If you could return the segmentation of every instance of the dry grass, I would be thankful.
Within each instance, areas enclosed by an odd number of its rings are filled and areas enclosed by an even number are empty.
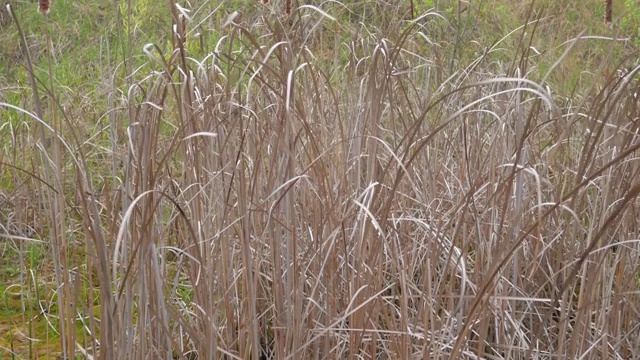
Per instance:
[[[638,66],[617,77],[615,63],[592,69],[594,81],[569,99],[557,95],[545,75],[536,74],[536,58],[527,45],[537,34],[533,11],[526,27],[508,36],[519,44],[509,63],[494,59],[501,42],[467,62],[448,59],[452,48],[425,41],[441,15],[427,12],[413,21],[398,21],[384,29],[337,21],[325,8],[298,4],[290,18],[281,18],[266,6],[259,7],[257,19],[230,17],[215,50],[204,59],[191,58],[187,47],[197,25],[172,5],[173,32],[169,51],[148,44],[144,49],[149,61],[123,92],[117,92],[115,69],[105,86],[109,101],[100,132],[86,136],[69,111],[60,108],[50,84],[44,86],[51,111],[44,111],[38,95],[34,105],[0,103],[24,114],[27,124],[43,124],[48,141],[38,141],[33,125],[13,129],[14,155],[2,153],[2,167],[15,186],[1,194],[12,207],[3,220],[6,240],[20,249],[29,241],[44,239],[52,270],[39,276],[54,283],[56,311],[39,314],[52,319],[66,358],[139,359],[262,359],[457,359],[640,358],[640,239],[638,217],[640,187]],[[19,286],[40,283],[24,274]],[[349,51],[327,51],[326,43],[333,43]],[[449,35],[451,46],[457,46],[456,34]],[[397,8],[397,20],[408,15]],[[342,44],[342,33],[353,34]]]

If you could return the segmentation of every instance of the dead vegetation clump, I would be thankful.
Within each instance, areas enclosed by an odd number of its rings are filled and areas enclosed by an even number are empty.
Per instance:
[[[401,33],[368,35],[367,24],[344,23],[322,40],[337,43],[329,57],[312,32],[339,21],[327,9],[304,4],[292,10],[293,21],[280,21],[265,12],[258,27],[235,15],[219,33],[215,49],[200,59],[189,54],[197,17],[173,3],[171,49],[149,44],[143,49],[148,61],[124,92],[112,92],[101,142],[64,125],[70,118],[49,124],[45,115],[19,110],[44,126],[53,141],[34,145],[34,169],[26,178],[33,183],[46,239],[55,269],[58,328],[66,356],[84,355],[108,359],[161,358],[298,359],[533,358],[630,358],[640,356],[637,338],[640,325],[638,202],[639,192],[637,66],[621,78],[609,77],[568,102],[558,96],[527,51],[514,52],[510,65],[493,61],[500,42],[469,62],[442,62],[450,51],[429,40],[427,31],[443,16],[428,12],[400,26]],[[536,36],[535,25],[522,31],[521,45]],[[342,30],[355,35],[341,43]],[[70,255],[82,251],[79,265]],[[78,250],[72,237],[87,247]]]

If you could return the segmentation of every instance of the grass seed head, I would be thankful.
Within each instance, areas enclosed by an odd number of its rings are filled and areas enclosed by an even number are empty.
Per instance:
[[[49,13],[51,2],[50,0],[40,0],[39,3],[39,10],[42,14],[46,15]]]

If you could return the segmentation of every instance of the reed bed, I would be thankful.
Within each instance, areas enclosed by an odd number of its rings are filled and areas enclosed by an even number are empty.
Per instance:
[[[5,292],[5,300],[19,297],[27,310],[21,322],[11,322],[10,356],[33,356],[35,340],[60,343],[61,358],[161,359],[627,359],[640,357],[640,241],[638,215],[640,129],[637,66],[618,74],[634,57],[617,64],[602,62],[592,69],[591,83],[569,97],[559,95],[549,79],[576,45],[589,39],[574,38],[547,72],[541,72],[531,46],[542,18],[532,12],[527,24],[467,60],[469,49],[457,44],[460,33],[448,35],[449,46],[431,40],[429,35],[448,22],[442,13],[424,10],[412,17],[400,6],[367,21],[344,21],[344,6],[285,3],[256,4],[255,16],[216,10],[212,13],[191,12],[171,1],[171,35],[167,46],[150,44],[139,49],[146,62],[135,70],[131,62],[111,69],[104,81],[105,110],[96,125],[87,126],[80,112],[59,105],[76,94],[56,93],[52,82],[32,85],[45,93],[24,104],[0,103],[0,107],[20,113],[24,123],[9,130],[13,150],[4,149],[0,159],[4,175],[13,185],[2,190],[4,242],[20,256],[21,276]],[[215,47],[199,58],[192,55],[193,45],[215,35]],[[201,19],[221,19],[215,30],[203,31]],[[32,327],[35,317],[47,318],[47,332]],[[118,72],[124,69],[131,75],[118,84]],[[30,246],[42,249],[40,257],[25,249]],[[374,23],[386,16],[397,19],[391,23]]]

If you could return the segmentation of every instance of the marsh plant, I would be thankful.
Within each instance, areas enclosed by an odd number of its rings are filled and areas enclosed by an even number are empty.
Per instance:
[[[421,1],[378,4],[286,1],[226,2],[157,3],[153,14],[167,13],[153,33],[141,32],[149,1],[114,3],[112,29],[101,45],[101,61],[91,64],[98,85],[89,93],[67,87],[56,76],[55,30],[49,45],[48,71],[32,65],[27,36],[22,29],[25,77],[19,88],[21,102],[1,100],[3,149],[0,156],[3,248],[9,270],[3,308],[22,307],[22,314],[3,317],[2,329],[12,336],[0,345],[9,358],[43,358],[42,348],[61,358],[142,359],[549,359],[627,359],[640,357],[640,200],[640,135],[637,52],[620,34],[577,33],[546,47],[538,39],[563,29],[536,1],[519,8],[524,20],[489,42],[480,29],[497,26],[487,6],[441,1],[430,9]],[[49,28],[53,26],[59,1],[51,3]]]

